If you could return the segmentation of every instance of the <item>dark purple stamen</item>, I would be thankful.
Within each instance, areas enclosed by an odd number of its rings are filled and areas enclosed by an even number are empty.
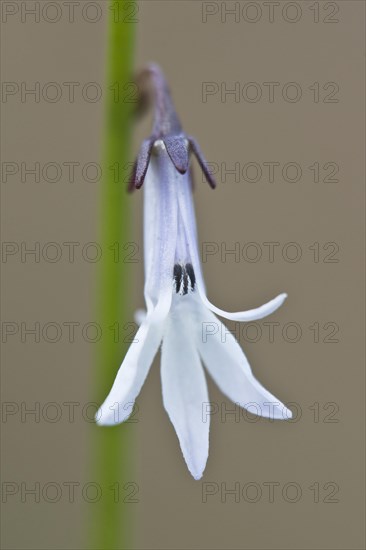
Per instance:
[[[191,263],[184,264],[186,265],[176,264],[174,266],[173,275],[176,293],[180,292],[184,295],[187,295],[190,288],[193,292],[195,288],[196,279],[193,267]]]
[[[190,282],[192,290],[194,290],[196,281],[196,279],[193,267],[191,263],[187,263],[185,266],[186,271],[190,280]]]
[[[174,279],[175,283],[176,293],[179,293],[181,285],[182,275],[182,266],[179,264],[175,264],[174,267]]]

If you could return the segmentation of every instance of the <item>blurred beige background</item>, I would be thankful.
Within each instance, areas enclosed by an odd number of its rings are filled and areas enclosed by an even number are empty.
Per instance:
[[[196,167],[196,206],[201,243],[217,243],[203,267],[211,300],[227,310],[251,308],[285,290],[290,297],[280,311],[264,321],[275,322],[273,342],[263,321],[245,329],[240,338],[255,373],[267,388],[298,412],[293,423],[251,422],[240,413],[225,415],[233,407],[209,380],[210,397],[219,411],[212,416],[210,458],[202,481],[194,481],[186,470],[174,431],[162,407],[158,360],[153,367],[139,400],[138,422],[122,427],[133,435],[135,463],[130,481],[139,484],[138,502],[129,504],[134,511],[135,549],[364,549],[364,295],[363,290],[364,172],[364,3],[359,1],[276,3],[165,1],[138,2],[136,69],[153,59],[165,69],[184,128],[198,139],[208,160],[217,163],[218,189],[212,193]],[[86,404],[92,401],[95,345],[82,339],[82,327],[95,320],[96,263],[89,262],[85,243],[98,242],[97,221],[100,184],[81,171],[86,164],[100,162],[104,103],[87,101],[80,91],[86,83],[104,83],[107,3],[79,1],[73,24],[64,2],[58,2],[61,20],[49,23],[59,13],[50,5],[37,23],[14,2],[2,2],[2,82],[15,83],[2,98],[2,241],[6,243],[2,258],[2,490],[2,548],[7,549],[86,549],[84,533],[92,505],[80,496],[87,483],[99,481],[89,476],[90,444],[94,429]],[[135,308],[143,306],[143,274],[141,262],[126,265],[133,282],[130,319]],[[63,166],[60,180],[51,184],[52,169],[36,183],[32,175],[22,174],[21,162],[29,167],[37,161],[41,168],[51,162]],[[56,90],[45,83],[60,83],[64,95],[56,102],[21,95],[22,81],[29,86],[37,81],[48,98]],[[141,192],[128,199],[133,215],[132,240],[141,247]],[[22,242],[30,248],[40,242],[40,261],[21,256]],[[147,119],[137,126],[133,149],[150,130]],[[41,335],[39,344],[24,329],[40,322]],[[74,263],[69,263],[66,242],[78,242]],[[62,257],[52,264],[55,249],[42,247],[51,242],[61,245]],[[67,100],[67,82],[78,82],[73,103]],[[49,343],[55,334],[47,322],[63,327],[59,342]],[[71,183],[66,163],[75,162],[75,181]],[[73,344],[68,336],[69,322],[77,323]],[[39,504],[26,491],[34,486],[39,493]],[[75,402],[75,421],[69,422],[70,402]],[[75,502],[70,502],[68,487],[75,484]],[[275,243],[273,262],[269,259],[269,242]],[[240,258],[224,253],[238,246]],[[39,418],[24,411],[39,406]],[[238,163],[239,175],[224,174]],[[269,163],[273,163],[274,181],[269,181]],[[239,96],[224,95],[236,86]],[[237,496],[224,493],[236,486]]]

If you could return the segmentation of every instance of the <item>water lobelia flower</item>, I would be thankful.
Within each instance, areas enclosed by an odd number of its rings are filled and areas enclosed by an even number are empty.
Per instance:
[[[198,251],[189,158],[191,152],[195,155],[210,185],[214,188],[215,184],[196,141],[183,132],[172,103],[167,84],[158,66],[152,65],[143,72],[143,79],[151,79],[155,95],[155,117],[152,136],[143,142],[133,171],[132,187],[139,188],[144,184],[144,227],[145,297],[147,312],[117,374],[110,393],[96,415],[99,425],[113,425],[124,421],[129,417],[156,354],[161,346],[161,379],[164,406],[176,431],[187,466],[195,479],[200,479],[206,466],[209,446],[209,415],[203,415],[204,407],[209,401],[203,364],[223,393],[235,403],[261,415],[276,419],[291,419],[291,412],[256,380],[242,350],[232,334],[226,330],[214,313],[227,319],[246,322],[260,319],[274,312],[285,300],[287,294],[281,294],[261,307],[247,311],[231,313],[222,310],[210,303],[206,295]],[[203,326],[211,328],[204,335]]]

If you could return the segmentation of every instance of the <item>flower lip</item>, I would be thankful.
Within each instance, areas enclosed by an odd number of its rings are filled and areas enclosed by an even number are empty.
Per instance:
[[[195,139],[186,135],[183,131],[172,101],[168,85],[160,68],[156,65],[151,64],[137,76],[137,82],[141,91],[140,102],[149,95],[146,89],[146,80],[150,80],[153,86],[154,94],[154,122],[151,136],[143,141],[132,171],[128,187],[128,191],[141,188],[144,182],[154,145],[159,141],[163,141],[170,159],[177,171],[182,174],[186,173],[189,167],[189,161],[190,153],[193,152],[209,184],[213,188],[217,187],[215,181],[209,170],[208,165]]]
[[[164,142],[169,156],[175,167],[181,174],[185,174],[188,169],[189,165],[189,142],[186,138],[184,134],[178,136],[168,136],[164,138]]]

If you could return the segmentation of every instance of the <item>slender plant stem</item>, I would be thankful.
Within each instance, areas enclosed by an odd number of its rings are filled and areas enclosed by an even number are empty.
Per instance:
[[[99,347],[96,383],[96,401],[101,404],[110,389],[119,366],[126,352],[126,346],[123,342],[123,326],[131,317],[129,299],[129,282],[126,266],[123,262],[123,244],[129,241],[129,200],[124,168],[130,159],[130,150],[133,104],[125,101],[132,72],[135,23],[131,22],[126,10],[126,1],[109,1],[108,54],[108,70],[105,97],[105,109],[106,121],[103,157],[103,178],[101,196],[101,223],[100,232],[102,248],[102,256],[97,303],[103,334]],[[131,509],[134,505],[123,502],[125,497],[133,489],[124,486],[131,480],[131,437],[128,424],[112,427],[100,427],[93,425],[95,476],[103,491],[101,498],[95,505],[91,531],[92,537],[91,546],[102,550],[131,548]],[[128,2],[130,14],[133,2]]]

